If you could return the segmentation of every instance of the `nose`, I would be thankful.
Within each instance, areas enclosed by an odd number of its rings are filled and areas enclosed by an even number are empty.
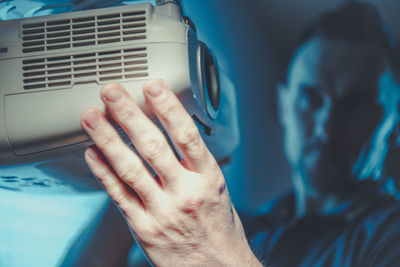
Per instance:
[[[314,115],[314,129],[313,133],[314,137],[315,138],[319,141],[324,143],[328,142],[332,131],[333,119],[333,110],[330,101],[326,101],[326,102]]]

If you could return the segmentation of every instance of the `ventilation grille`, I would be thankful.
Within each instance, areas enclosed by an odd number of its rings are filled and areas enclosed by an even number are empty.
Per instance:
[[[64,56],[41,58],[32,59],[23,61],[23,79],[24,89],[45,89],[70,88],[74,84],[80,84],[93,82],[102,83],[144,77],[148,76],[147,53],[145,47],[137,48],[105,51],[89,53],[82,53]]]
[[[146,20],[145,11],[139,11],[118,13],[85,17],[73,18],[58,20],[31,23],[22,25],[22,52],[27,53],[46,51],[52,51],[60,49],[72,48],[90,46],[146,39]]]

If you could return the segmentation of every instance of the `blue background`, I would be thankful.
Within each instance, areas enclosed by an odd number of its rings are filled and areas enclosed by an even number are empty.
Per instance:
[[[252,210],[263,202],[287,189],[290,185],[290,172],[282,150],[282,132],[277,120],[275,87],[277,82],[284,78],[287,63],[292,53],[297,34],[302,30],[308,20],[324,10],[338,5],[342,0],[328,1],[310,0],[298,1],[294,0],[266,1],[259,0],[247,1],[219,0],[182,0],[185,14],[189,16],[195,24],[200,39],[204,41],[217,56],[222,67],[236,86],[241,137],[241,143],[234,155],[232,163],[223,169],[234,204],[240,210]],[[74,192],[60,194],[56,192],[21,193],[0,189],[0,266],[56,266],[66,249],[100,209],[107,198],[103,192],[82,193]],[[397,16],[400,9],[400,2],[395,0],[369,1],[376,3],[384,18],[398,37],[400,30],[400,21]],[[28,168],[17,170],[21,175],[31,176],[35,170]],[[11,175],[17,171],[10,169],[2,169],[0,175]]]

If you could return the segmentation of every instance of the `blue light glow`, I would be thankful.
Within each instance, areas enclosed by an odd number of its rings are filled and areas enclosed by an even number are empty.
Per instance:
[[[48,195],[29,194],[0,189],[0,266],[16,267],[35,266],[47,267],[56,266],[71,243],[90,221],[96,213],[100,210],[106,199],[106,195],[102,192],[79,194],[56,195],[46,194]]]

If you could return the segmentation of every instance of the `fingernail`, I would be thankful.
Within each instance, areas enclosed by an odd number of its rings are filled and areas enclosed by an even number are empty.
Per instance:
[[[146,91],[149,95],[153,97],[157,97],[161,95],[163,92],[163,88],[157,83],[152,83],[148,88]]]
[[[91,112],[87,114],[86,115],[84,119],[84,123],[85,123],[87,127],[93,130],[99,125],[100,120],[98,114],[94,111]]]
[[[115,88],[111,89],[109,89],[104,96],[106,101],[111,102],[116,102],[120,100],[122,95],[119,89]]]
[[[86,151],[87,156],[92,159],[96,159],[96,155],[94,151],[90,148],[89,147]]]

